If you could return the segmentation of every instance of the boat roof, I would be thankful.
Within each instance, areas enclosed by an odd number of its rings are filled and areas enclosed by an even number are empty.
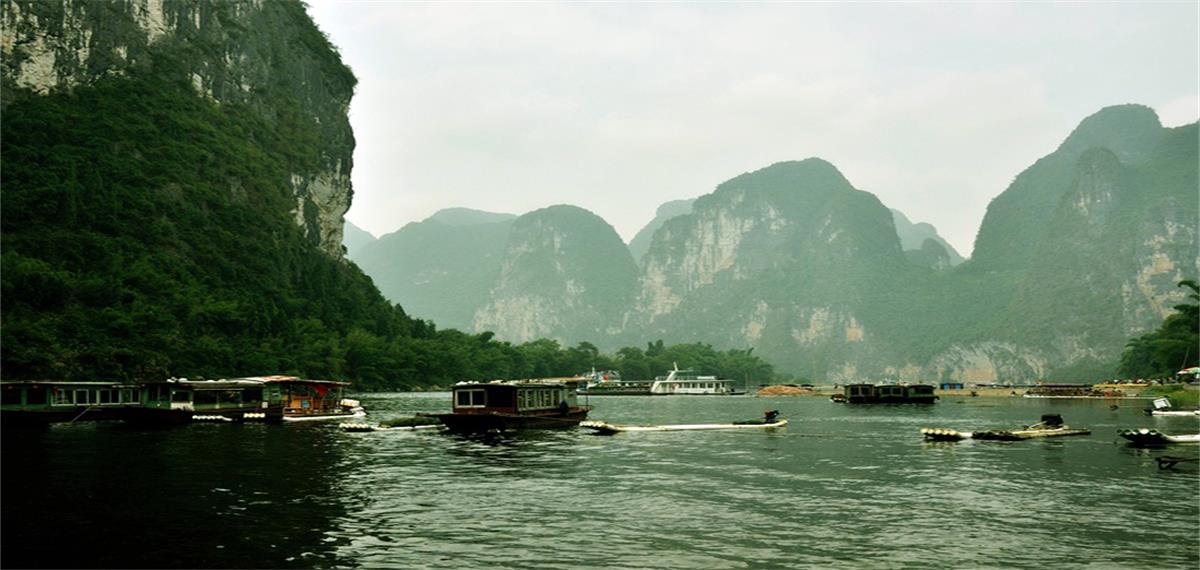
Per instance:
[[[136,387],[139,385],[131,382],[109,381],[70,381],[48,380],[0,380],[0,385],[21,385],[25,386],[36,385],[64,386],[69,387],[76,386],[81,387],[85,386],[92,387],[98,386],[129,387]]]
[[[564,387],[569,383],[578,383],[575,379],[548,378],[550,379],[531,379],[509,380],[475,381],[462,381],[453,385],[453,388],[474,387],[503,386],[518,387],[536,387],[559,388]]]
[[[295,383],[312,384],[335,385],[349,385],[351,382],[326,380],[306,379],[293,376],[272,375],[274,376],[248,377],[235,379],[238,380],[247,380],[265,383]]]

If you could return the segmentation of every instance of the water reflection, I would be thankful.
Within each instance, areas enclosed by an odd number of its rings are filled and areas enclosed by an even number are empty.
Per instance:
[[[347,563],[336,554],[337,542],[329,540],[324,531],[345,512],[341,470],[347,465],[326,431],[300,426],[228,425],[192,425],[169,429],[132,429],[119,423],[62,425],[34,433],[4,430],[3,494],[4,562],[7,567],[333,567]]]
[[[1138,449],[1117,441],[1116,429],[1148,425],[1176,434],[1196,429],[1196,421],[1157,422],[1133,408],[1011,400],[976,400],[922,407],[846,407],[815,398],[593,398],[593,418],[622,423],[688,423],[758,417],[764,408],[780,409],[791,423],[777,431],[628,433],[601,438],[576,430],[468,436],[432,431],[344,433],[332,425],[290,426],[199,425],[167,430],[132,430],[115,424],[70,426],[4,439],[4,563],[9,566],[561,568],[893,567],[1094,566],[1196,566],[1200,556],[1193,532],[1200,523],[1196,462],[1161,471],[1154,460],[1166,454],[1197,458],[1198,448]],[[1025,425],[1050,412],[1062,413],[1069,425],[1092,428],[1092,436],[1026,442],[924,442],[919,429],[936,425],[970,430]],[[362,397],[375,421],[416,412],[438,412],[448,396],[416,394]]]

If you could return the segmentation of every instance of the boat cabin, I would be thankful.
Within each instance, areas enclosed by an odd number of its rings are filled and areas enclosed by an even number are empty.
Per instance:
[[[458,432],[484,432],[496,430],[523,429],[560,429],[576,427],[587,415],[589,408],[577,405],[576,390],[577,382],[573,380],[536,380],[477,382],[461,382],[452,388],[452,413],[434,415],[450,430]]]
[[[138,385],[109,382],[4,381],[0,383],[0,415],[6,423],[113,420],[120,419],[122,410],[141,406],[141,391]]]
[[[172,379],[165,381],[148,383],[141,386],[143,405],[137,410],[131,410],[131,419],[138,421],[184,421],[210,419],[245,420],[278,420],[281,414],[279,405],[274,405],[262,382],[249,379],[207,380]]]
[[[934,403],[938,398],[934,393],[933,386],[920,384],[916,385],[884,385],[862,384],[848,384],[843,388],[844,401],[851,404],[870,403]]]
[[[493,381],[488,383],[461,383],[453,387],[453,409],[456,414],[483,414],[496,412],[520,414],[529,412],[548,411],[577,408],[575,385],[568,382],[554,383]]]
[[[284,419],[288,421],[299,421],[307,419],[319,419],[358,415],[364,415],[355,410],[361,411],[357,401],[344,399],[344,392],[348,382],[303,379],[291,376],[266,376],[244,378],[262,383],[269,399],[282,404]]]

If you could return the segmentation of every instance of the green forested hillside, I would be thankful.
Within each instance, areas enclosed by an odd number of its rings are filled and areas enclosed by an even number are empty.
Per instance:
[[[318,138],[313,123],[295,114],[280,113],[273,124],[238,104],[219,105],[196,96],[188,85],[137,72],[129,79],[107,79],[69,93],[19,98],[8,105],[2,127],[3,208],[2,212],[4,368],[5,378],[94,379],[141,379],[180,375],[210,376],[292,371],[324,376],[338,373],[342,340],[357,329],[385,338],[419,334],[422,327],[384,301],[361,272],[312,248],[288,214],[293,204],[287,173],[305,171],[317,157]]]
[[[355,253],[351,258],[370,275],[385,297],[404,306],[414,316],[432,320],[440,326],[469,330],[476,311],[484,302],[499,273],[502,254],[514,216],[457,209],[453,211],[442,211],[421,222],[408,224],[399,230],[381,237],[375,242]]]
[[[1200,285],[1191,280],[1184,280],[1178,284],[1189,291],[1187,303],[1176,305],[1174,313],[1167,317],[1158,329],[1130,340],[1122,354],[1118,374],[1124,378],[1170,378],[1178,371],[1200,365]]]

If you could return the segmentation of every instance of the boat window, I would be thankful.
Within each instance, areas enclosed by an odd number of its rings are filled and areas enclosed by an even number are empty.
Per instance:
[[[471,389],[467,390],[460,390],[456,392],[456,407],[484,407],[486,403],[485,391],[481,389]]]
[[[53,394],[53,405],[68,405],[72,404],[70,391],[61,389],[55,388]]]
[[[190,403],[192,400],[192,392],[184,390],[174,391],[171,397],[171,401],[179,403]]]
[[[137,391],[130,389],[122,389],[121,392],[121,402],[126,403],[137,403],[139,400],[139,395],[140,395]]]
[[[19,405],[21,402],[21,389],[17,386],[8,385],[10,386],[3,386],[3,388],[0,392],[0,403],[7,405]]]
[[[242,400],[249,402],[253,401],[255,402],[263,400],[263,388],[247,388],[242,393]]]
[[[491,389],[487,399],[489,407],[498,408],[512,408],[514,405],[514,390],[505,388]]]
[[[210,390],[197,390],[194,394],[194,404],[215,404],[217,401],[217,392]]]
[[[240,404],[241,400],[241,394],[239,390],[224,390],[219,393],[219,400],[221,403]]]
[[[74,402],[76,405],[83,404],[89,404],[91,394],[90,390],[74,390]]]
[[[114,404],[119,403],[119,391],[112,389],[101,389],[97,391],[97,404]]]
[[[26,405],[44,405],[47,401],[45,388],[38,386],[27,388],[26,395]]]

